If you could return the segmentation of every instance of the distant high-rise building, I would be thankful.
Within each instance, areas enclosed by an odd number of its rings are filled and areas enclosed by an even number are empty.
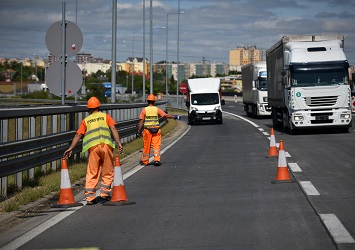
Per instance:
[[[256,46],[248,46],[244,47],[238,47],[234,49],[231,49],[229,53],[229,64],[232,66],[241,66],[250,63],[261,61],[263,61],[263,51],[257,49]]]
[[[90,54],[82,53],[78,53],[75,57],[75,62],[78,63],[93,63],[94,61],[94,59],[92,55]]]

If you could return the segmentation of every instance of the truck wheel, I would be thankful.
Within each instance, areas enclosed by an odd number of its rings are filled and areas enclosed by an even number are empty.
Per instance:
[[[256,105],[253,105],[252,108],[252,117],[256,119],[258,118],[257,109]]]
[[[272,118],[273,126],[274,128],[278,128],[279,125],[277,119],[277,115],[276,108],[272,107]]]
[[[189,125],[193,125],[194,124],[193,120],[189,114],[188,119],[188,121]]]

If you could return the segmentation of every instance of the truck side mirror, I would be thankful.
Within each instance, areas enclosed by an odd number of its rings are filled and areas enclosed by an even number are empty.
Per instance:
[[[221,105],[225,105],[225,100],[223,99],[221,99]]]
[[[256,90],[256,82],[254,81],[252,81],[252,90]]]
[[[186,101],[186,106],[189,107],[190,106],[190,102],[188,101]]]

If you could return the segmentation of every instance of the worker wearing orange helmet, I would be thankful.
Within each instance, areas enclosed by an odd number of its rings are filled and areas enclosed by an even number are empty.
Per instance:
[[[75,135],[69,148],[64,153],[64,157],[68,156],[70,157],[74,148],[82,137],[84,136],[83,140],[82,153],[88,151],[89,155],[87,168],[85,190],[85,195],[88,206],[96,203],[96,191],[101,173],[102,177],[100,191],[100,197],[108,201],[111,190],[111,185],[113,180],[114,174],[113,149],[116,147],[111,138],[111,132],[115,141],[116,141],[118,149],[118,153],[122,153],[123,148],[120,141],[120,137],[115,125],[117,124],[110,115],[99,111],[100,101],[95,97],[91,97],[87,103],[87,107],[89,110],[89,116],[82,120],[81,124]]]
[[[160,158],[161,136],[161,132],[159,122],[159,117],[165,117],[171,119],[181,119],[181,117],[177,115],[171,115],[167,114],[159,108],[154,106],[155,101],[155,97],[152,93],[147,97],[148,107],[143,108],[139,116],[140,121],[139,122],[138,131],[138,135],[143,134],[143,138],[144,148],[142,154],[141,164],[146,165],[149,163],[150,149],[153,148],[154,160],[154,166],[161,166]]]

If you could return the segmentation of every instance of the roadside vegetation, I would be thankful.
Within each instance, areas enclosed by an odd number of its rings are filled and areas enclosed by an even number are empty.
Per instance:
[[[61,171],[57,171],[44,176],[40,174],[36,174],[35,179],[25,184],[27,186],[17,192],[16,191],[12,197],[0,203],[0,213],[9,212],[19,210],[22,206],[51,194],[60,192]],[[85,177],[87,164],[86,160],[82,160],[81,162],[77,162],[70,165],[68,163],[68,168],[70,179],[72,184],[81,180]],[[128,143],[124,144],[123,150],[123,154],[120,155],[121,160],[127,156],[141,149],[143,144],[142,138],[138,138]],[[162,137],[174,130],[178,123],[174,120],[169,120],[163,128],[162,126]],[[9,182],[16,182],[13,180],[9,180]],[[173,113],[177,113],[175,109]]]

